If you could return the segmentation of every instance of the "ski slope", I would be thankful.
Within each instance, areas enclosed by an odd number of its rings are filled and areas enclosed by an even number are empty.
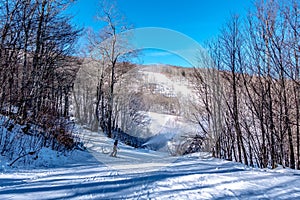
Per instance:
[[[66,157],[53,158],[50,151],[45,151],[44,159],[51,159],[42,167],[35,167],[30,169],[22,168],[8,168],[2,158],[0,172],[0,199],[117,199],[300,199],[300,172],[288,169],[265,170],[249,168],[241,164],[213,158],[207,153],[201,153],[183,157],[170,157],[166,154],[146,150],[136,149],[120,144],[120,150],[117,158],[110,157],[109,153],[112,147],[113,141],[100,134],[82,130],[82,136],[89,151],[76,151]]]

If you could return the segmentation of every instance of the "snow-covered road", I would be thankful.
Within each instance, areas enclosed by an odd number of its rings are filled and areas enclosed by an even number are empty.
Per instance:
[[[29,170],[2,168],[0,172],[0,199],[300,199],[300,172],[286,169],[268,170],[252,169],[240,164],[213,158],[206,154],[194,154],[188,157],[172,158],[165,154],[143,150],[133,149],[124,145],[120,146],[119,158],[113,158],[108,156],[113,141],[95,133],[85,133],[88,142],[89,152],[74,152],[67,162],[58,166],[41,169],[37,168]]]

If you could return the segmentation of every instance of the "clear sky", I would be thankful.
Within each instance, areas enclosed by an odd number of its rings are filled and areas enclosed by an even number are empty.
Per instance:
[[[135,28],[148,27],[158,27],[171,29],[177,31],[190,37],[198,42],[202,45],[207,41],[217,36],[219,31],[231,14],[235,14],[246,15],[247,9],[252,6],[252,0],[117,0],[118,8],[125,16],[128,23],[132,24]],[[96,30],[100,30],[101,26],[94,18],[97,12],[99,0],[77,0],[76,4],[72,7],[71,12],[75,16],[74,23],[86,27],[91,27]],[[143,58],[139,59],[142,60],[144,64],[155,63],[159,63],[189,66],[186,62],[178,57],[166,52],[151,50],[145,50]]]

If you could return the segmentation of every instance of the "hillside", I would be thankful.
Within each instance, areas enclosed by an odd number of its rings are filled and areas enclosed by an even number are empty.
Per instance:
[[[138,65],[125,63],[127,64],[119,64],[117,71],[125,71],[118,77],[115,89],[115,106],[114,127],[118,127],[124,132],[135,137],[146,138],[152,138],[145,146],[154,150],[169,151],[173,152],[182,141],[181,136],[194,135],[199,134],[199,129],[198,124],[192,122],[192,120],[189,116],[191,108],[191,104],[196,104],[197,95],[195,94],[194,87],[190,80],[194,69],[165,65]],[[95,123],[95,99],[97,87],[97,80],[100,80],[97,76],[99,70],[96,63],[87,61],[83,66],[79,72],[75,85],[73,105],[75,118],[79,124],[90,126],[92,129]],[[152,143],[156,140],[156,144]]]
[[[150,107],[150,111],[154,112],[177,115],[183,115],[184,110],[187,103],[195,99],[195,92],[193,86],[190,81],[190,76],[189,72],[194,69],[170,66],[152,65],[146,66],[140,66],[139,73],[142,78],[141,81],[137,82],[138,85],[143,85],[142,91],[148,100],[146,106]]]
[[[147,66],[142,66],[138,73],[139,73],[142,78],[137,84],[143,86],[142,90],[145,108],[148,108],[146,115],[149,119],[149,124],[143,127],[141,131],[137,134],[147,137],[152,136],[151,140],[150,140],[144,145],[154,150],[158,150],[170,152],[171,154],[175,154],[179,147],[183,142],[182,136],[195,135],[199,133],[199,129],[198,125],[191,122],[187,115],[189,111],[189,103],[195,102],[196,97],[193,86],[190,81],[189,74],[193,69],[179,67],[158,65],[149,65]],[[142,131],[146,129],[146,133]]]

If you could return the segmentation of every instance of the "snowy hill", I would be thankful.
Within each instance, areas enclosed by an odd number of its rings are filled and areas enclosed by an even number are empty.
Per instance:
[[[142,78],[137,84],[144,85],[145,87],[143,93],[150,96],[155,96],[156,99],[149,99],[153,100],[150,102],[150,111],[155,112],[175,115],[179,116],[183,115],[187,105],[186,104],[190,102],[195,101],[196,97],[193,84],[191,85],[189,74],[194,69],[178,67],[170,66],[150,65],[146,66],[140,67],[139,73]],[[160,109],[155,109],[155,104],[159,104],[162,106],[158,108]],[[160,99],[160,101],[156,100],[157,99]],[[162,98],[165,97],[165,99]]]
[[[192,112],[191,104],[195,103],[196,96],[193,84],[189,81],[194,69],[181,67],[158,65],[140,65],[130,64],[131,68],[120,76],[115,86],[114,105],[115,103],[114,116],[114,127],[118,127],[123,132],[134,137],[146,139],[151,138],[151,140],[146,144],[147,148],[168,152],[173,151],[181,140],[177,141],[183,136],[190,135],[194,136],[200,132],[199,124],[190,122],[192,121],[186,116]],[[96,97],[97,86],[99,77],[97,78],[98,65],[92,63],[88,63],[82,67],[75,82],[73,98],[71,107],[73,108],[72,113],[79,124],[87,126],[94,130],[97,119],[95,114],[96,110],[95,102],[97,102]],[[100,105],[97,112],[105,114],[106,100]],[[155,144],[152,142],[158,141],[158,137],[160,142]],[[121,70],[125,66],[120,66]]]
[[[287,169],[265,170],[253,169],[240,164],[213,158],[209,154],[199,153],[182,157],[170,157],[166,154],[146,150],[136,149],[121,144],[117,159],[107,156],[112,147],[113,141],[98,133],[95,133],[82,129],[81,134],[90,151],[74,151],[71,156],[65,158],[68,162],[60,163],[53,159],[54,166],[49,165],[39,168],[19,170],[5,167],[3,161],[0,173],[0,199],[300,199],[300,174],[296,171]]]
[[[129,84],[129,88],[135,88],[136,90],[140,90],[143,95],[143,105],[140,110],[146,118],[149,123],[136,130],[129,129],[128,133],[132,135],[144,138],[152,137],[152,139],[145,145],[154,150],[169,151],[175,148],[174,144],[178,144],[181,136],[194,135],[200,132],[198,123],[192,123],[186,116],[190,109],[189,104],[196,101],[196,95],[193,86],[190,81],[188,75],[193,69],[180,67],[157,65],[147,65],[145,66],[138,66],[135,70],[135,77],[141,77],[134,82],[132,80]]]

